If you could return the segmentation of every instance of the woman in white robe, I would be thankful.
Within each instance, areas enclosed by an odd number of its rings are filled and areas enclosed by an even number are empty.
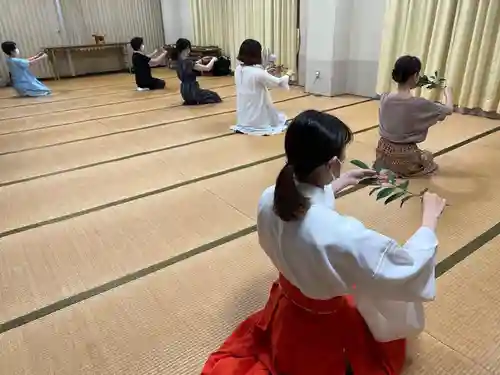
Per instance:
[[[437,243],[435,229],[446,202],[436,195],[428,193],[423,197],[423,211],[422,224],[404,245],[399,245],[395,240],[367,228],[356,219],[344,216],[335,210],[335,194],[348,186],[355,185],[363,178],[376,173],[369,170],[355,170],[340,174],[346,146],[354,136],[345,124],[334,116],[309,109],[296,117],[289,126],[285,139],[287,163],[278,176],[276,185],[265,190],[259,202],[257,224],[260,245],[278,270],[279,277],[272,287],[266,306],[242,322],[220,348],[210,356],[202,371],[202,375],[253,375],[262,374],[281,375],[343,375],[351,373],[358,375],[400,375],[406,358],[406,339],[420,333],[424,327],[424,314],[422,303],[435,298],[435,262]]]
[[[285,131],[287,123],[287,119],[285,114],[278,111],[274,106],[268,88],[273,88],[280,87],[284,89],[289,89],[288,84],[291,72],[289,72],[281,77],[276,77],[267,72],[262,65],[262,46],[257,40],[247,39],[241,44],[239,52],[238,59],[240,62],[235,71],[235,79],[237,102],[237,124],[231,128],[234,132],[261,136],[278,134]]]

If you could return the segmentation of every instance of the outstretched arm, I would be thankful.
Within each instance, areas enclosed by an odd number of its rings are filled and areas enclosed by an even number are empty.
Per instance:
[[[202,60],[198,60],[194,65],[194,69],[199,71],[202,72],[207,72],[212,70],[214,64],[217,60],[216,56],[215,58],[214,56],[207,65],[206,63],[206,65],[202,63]]]
[[[167,51],[164,51],[164,52],[155,58],[151,58],[150,62],[149,63],[150,66],[155,66],[161,64],[164,60],[167,54]]]
[[[274,76],[265,70],[262,70],[258,77],[259,81],[264,85],[271,88],[276,87],[280,87],[288,89],[288,85],[290,77],[292,73],[293,72],[289,71],[284,75],[285,76],[279,77]]]
[[[46,59],[48,56],[46,53],[42,52],[40,52],[40,53],[28,59],[30,65],[36,64],[37,63],[42,60]]]
[[[158,49],[156,49],[151,53],[146,55],[150,58],[153,58],[155,56],[159,53]]]

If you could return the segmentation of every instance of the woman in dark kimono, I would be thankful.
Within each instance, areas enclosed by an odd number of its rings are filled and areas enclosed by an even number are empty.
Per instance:
[[[212,70],[214,63],[218,60],[214,56],[207,65],[203,64],[202,60],[194,61],[188,58],[191,48],[191,42],[186,39],[182,38],[176,41],[176,48],[172,57],[175,60],[177,60],[177,75],[181,82],[180,92],[185,105],[194,105],[220,103],[222,100],[216,92],[200,88],[195,70],[202,72]]]

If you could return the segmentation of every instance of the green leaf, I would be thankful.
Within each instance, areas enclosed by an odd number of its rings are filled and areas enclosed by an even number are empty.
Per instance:
[[[383,186],[379,186],[374,188],[369,192],[370,197],[372,195],[377,191],[383,188],[381,187]]]
[[[400,188],[402,190],[406,191],[408,188],[409,184],[409,180],[407,180],[405,181],[399,185],[398,184],[398,188]]]
[[[351,160],[350,163],[362,169],[371,169],[368,165],[361,161],[354,159],[356,160]]]
[[[409,199],[416,197],[413,195],[409,195],[401,199],[400,206],[401,207],[409,200],[411,200]]]
[[[396,193],[390,196],[385,200],[384,204],[387,204],[399,198],[400,198],[406,194],[405,190],[400,192]]]
[[[395,188],[382,188],[377,194],[376,200],[379,200],[387,197],[392,194],[395,190]]]

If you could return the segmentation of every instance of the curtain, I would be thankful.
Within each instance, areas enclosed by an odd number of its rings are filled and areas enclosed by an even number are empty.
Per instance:
[[[149,51],[161,47],[164,43],[163,24],[160,0],[119,0],[119,7],[116,0],[55,0],[60,3],[66,34],[66,43],[71,45],[94,44],[93,34],[105,34],[105,42],[128,42],[133,36],[142,36]]]
[[[193,21],[193,44],[200,45],[217,45],[222,48],[225,53],[229,55],[234,64],[240,45],[245,39],[250,38],[258,40],[264,48],[269,48],[272,53],[276,54],[278,59],[277,63],[295,71],[298,48],[297,41],[297,0],[190,0],[191,10]]]
[[[388,0],[384,25],[378,75],[377,92],[380,93],[392,90],[391,74],[395,60],[402,55],[408,54],[417,56],[423,61],[423,73],[431,74],[437,70],[440,76],[445,77],[453,90],[455,105],[466,110],[476,110],[495,115],[500,114],[500,0]],[[417,90],[417,94],[435,100],[439,94],[436,90],[423,90]]]

